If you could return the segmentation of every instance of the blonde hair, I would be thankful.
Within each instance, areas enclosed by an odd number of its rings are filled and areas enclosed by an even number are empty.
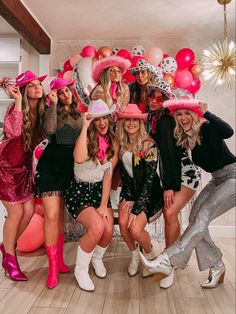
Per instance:
[[[96,161],[96,157],[97,153],[99,150],[98,137],[98,133],[96,127],[95,129],[94,121],[92,121],[88,129],[88,134],[87,132],[88,140],[88,154],[91,160]],[[108,156],[108,160],[109,160],[113,157],[114,153],[114,121],[110,114],[107,117],[109,121],[107,136],[109,140],[109,147],[107,151]]]
[[[27,89],[28,85],[24,85],[20,90],[22,95],[22,101],[23,123],[23,133],[24,151],[33,151],[37,144],[43,139],[45,135],[43,130],[43,126],[42,117],[44,113],[45,109],[45,95],[41,98],[38,101],[36,109],[35,116],[34,117],[34,113],[31,109],[31,107],[29,104],[27,94]]]
[[[104,94],[104,98],[103,100],[105,101],[109,108],[113,105],[113,100],[110,93],[111,82],[110,75],[110,68],[112,67],[108,67],[103,70],[100,76],[100,82],[95,86],[90,95],[91,99],[94,91],[97,87],[97,86],[101,85],[103,89]],[[120,78],[117,84],[118,88],[117,89],[117,98],[122,97],[124,96],[125,88],[124,82],[122,80],[122,74],[120,74]],[[124,101],[121,99],[121,103],[122,102]]]
[[[174,129],[174,136],[177,140],[177,145],[182,147],[183,148],[188,149],[192,149],[196,144],[200,145],[201,144],[200,135],[200,129],[202,122],[199,117],[194,111],[190,110],[189,109],[189,114],[192,116],[193,120],[191,128],[192,133],[191,136],[191,145],[189,141],[189,136],[183,129],[180,125],[177,119],[177,109],[174,113],[174,117],[175,119],[176,125]]]
[[[147,133],[144,122],[143,120],[139,119],[139,127],[138,131],[137,136],[134,142],[130,143],[132,142],[129,139],[128,135],[124,128],[124,124],[127,119],[121,119],[118,123],[115,137],[116,143],[118,143],[120,147],[120,155],[121,155],[131,146],[133,154],[134,153],[136,153],[142,150],[142,146],[143,140],[147,135]]]

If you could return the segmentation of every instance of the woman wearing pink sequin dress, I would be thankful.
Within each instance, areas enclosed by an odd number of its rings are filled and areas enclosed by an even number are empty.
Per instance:
[[[34,188],[32,172],[32,154],[35,147],[43,137],[42,120],[41,118],[44,111],[44,102],[43,91],[41,83],[47,76],[37,77],[32,71],[27,70],[16,78],[16,85],[8,85],[6,88],[10,96],[14,99],[14,103],[8,109],[4,121],[3,132],[4,130],[4,138],[0,144],[0,198],[7,212],[7,216],[3,228],[3,243],[0,244],[0,248],[3,256],[2,261],[2,266],[12,281],[25,281],[29,279],[22,273],[18,264],[15,249],[17,240],[26,228],[32,218],[34,211]]]

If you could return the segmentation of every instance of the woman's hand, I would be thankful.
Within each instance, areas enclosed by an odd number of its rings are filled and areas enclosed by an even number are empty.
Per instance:
[[[125,209],[128,213],[132,213],[131,212],[135,203],[134,201],[125,201],[123,205],[122,209]]]
[[[86,112],[84,113],[83,114],[82,119],[82,123],[83,127],[89,128],[87,127],[89,127],[91,123],[94,119],[95,118],[91,117],[90,113]]]
[[[167,208],[171,207],[171,206],[174,202],[174,190],[167,190],[165,191],[164,192],[164,202],[165,208]]]
[[[201,102],[200,101],[199,105],[202,112],[202,114],[203,114],[208,111],[208,104]]]
[[[109,212],[107,207],[106,206],[102,206],[100,205],[97,209],[98,213],[102,216],[103,219],[108,221],[109,223]]]
[[[16,101],[22,101],[22,95],[20,91],[19,86],[15,85],[8,85],[6,88],[6,90],[10,97],[14,99]]]
[[[130,212],[128,219],[128,221],[127,228],[128,230],[131,225],[135,225],[136,219],[136,215],[135,215],[131,213]]]
[[[56,106],[58,101],[57,90],[53,90],[48,94],[48,98],[50,99],[52,105]]]

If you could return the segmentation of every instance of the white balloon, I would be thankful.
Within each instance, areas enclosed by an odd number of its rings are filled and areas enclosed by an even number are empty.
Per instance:
[[[141,45],[136,45],[131,48],[131,52],[133,56],[144,56],[144,47]]]
[[[171,74],[175,73],[177,69],[177,63],[175,59],[171,57],[167,57],[163,59],[161,63],[161,67],[164,73]]]
[[[117,47],[113,47],[112,50],[112,54],[115,55],[117,54],[120,49]]]
[[[73,72],[73,78],[77,80],[76,81],[75,87],[78,95],[80,99],[83,104],[88,104],[89,102],[89,96],[91,92],[91,91],[95,86],[96,85],[92,77],[92,73],[91,70],[93,62],[93,58],[87,57],[84,58],[78,61],[77,65],[74,67]]]

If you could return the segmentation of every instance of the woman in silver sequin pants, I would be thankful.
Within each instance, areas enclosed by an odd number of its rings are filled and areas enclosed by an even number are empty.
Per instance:
[[[214,243],[210,237],[208,228],[211,221],[212,221],[226,212],[235,206],[236,169],[236,162],[212,173],[212,178],[198,196],[192,208],[189,219],[189,225],[180,239],[176,241],[174,245],[166,249],[165,252],[169,257],[171,261],[171,264],[183,269],[185,268],[192,253],[195,248],[197,257],[199,268],[202,271],[209,268],[213,265],[222,262],[222,254],[218,247]]]
[[[216,288],[218,284],[223,282],[225,271],[225,266],[222,260],[222,254],[219,248],[215,245],[210,236],[208,227],[209,223],[235,206],[236,174],[236,158],[229,150],[223,139],[233,136],[233,130],[228,124],[213,114],[207,111],[207,105],[199,102],[193,99],[189,100],[170,100],[166,102],[166,107],[173,112],[176,122],[176,126],[174,133],[177,139],[177,144],[192,151],[192,156],[194,163],[201,167],[206,171],[211,173],[212,178],[198,196],[194,204],[190,214],[188,227],[179,239],[154,260],[150,262],[141,254],[142,261],[147,268],[149,272],[157,274],[158,280],[169,275],[175,266],[184,269],[190,258],[193,250],[195,248],[200,271],[210,268],[208,280],[202,284],[202,288]]]

